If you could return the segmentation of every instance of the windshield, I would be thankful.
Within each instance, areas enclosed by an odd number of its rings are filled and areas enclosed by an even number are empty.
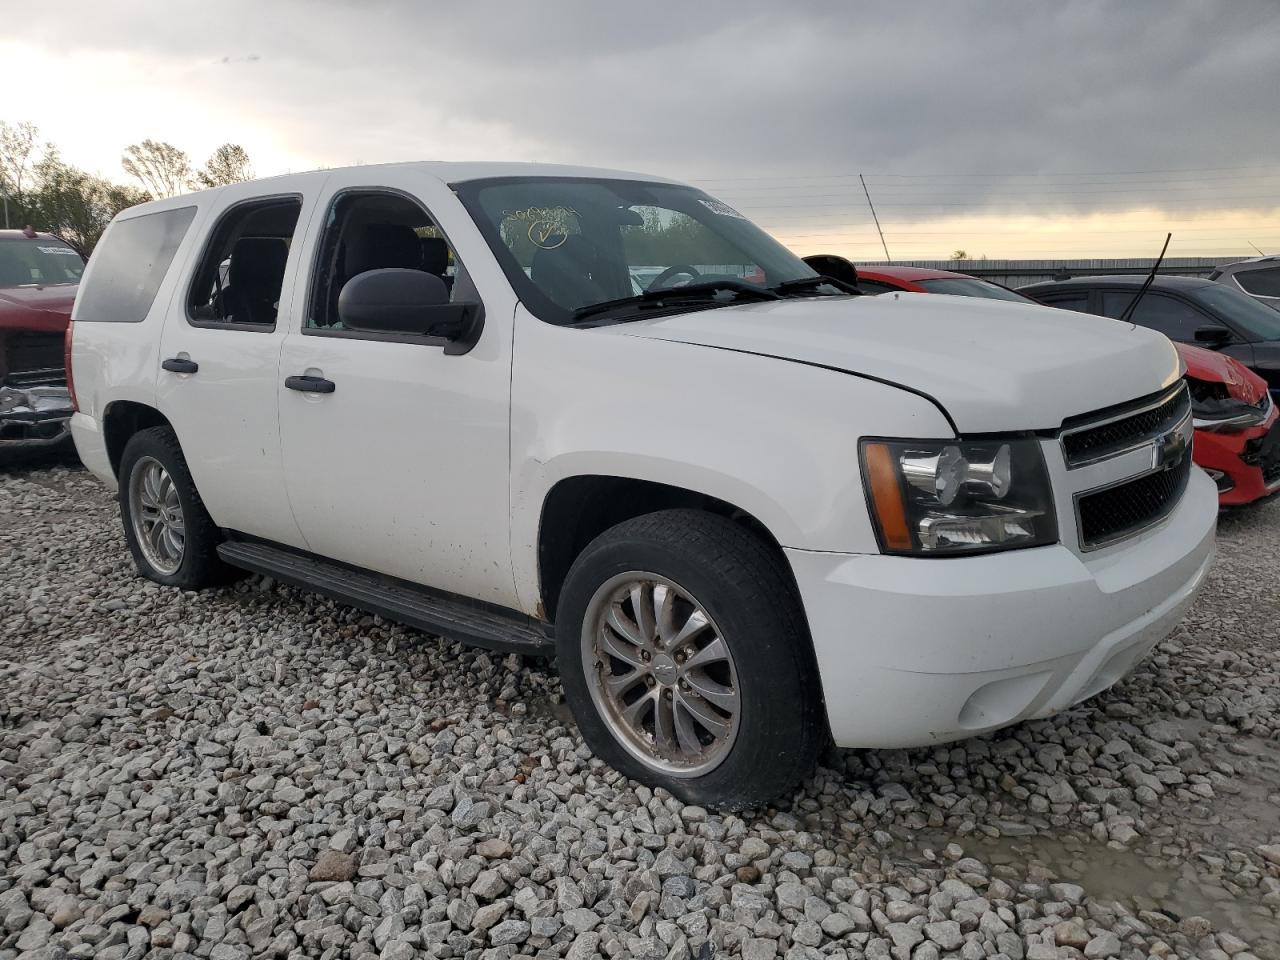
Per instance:
[[[930,293],[986,298],[1027,303],[1035,302],[1023,295],[990,282],[975,278],[938,278],[918,281]]]
[[[85,265],[77,252],[69,246],[57,240],[40,238],[30,239],[24,237],[17,239],[0,239],[0,287],[37,286],[78,283]]]
[[[1239,328],[1254,340],[1280,340],[1280,313],[1263,304],[1235,288],[1218,283],[1201,285],[1190,291],[1191,298],[1218,313],[1231,324]]]
[[[731,301],[750,291],[745,285],[762,289],[817,276],[816,272],[732,208],[698,190],[680,185],[622,180],[537,177],[472,181],[455,187],[525,305],[543,321],[566,324],[585,308],[687,287],[692,292],[721,283],[727,288],[740,288],[715,303]]]

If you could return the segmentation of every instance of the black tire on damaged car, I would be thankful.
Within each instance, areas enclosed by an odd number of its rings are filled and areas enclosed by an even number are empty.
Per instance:
[[[664,788],[685,802],[723,809],[741,809],[784,799],[815,769],[819,752],[829,739],[822,692],[804,613],[783,557],[747,528],[721,516],[698,510],[678,509],[642,515],[603,532],[584,549],[569,570],[557,607],[557,661],[568,701],[586,741],[597,756],[636,781]],[[604,661],[588,653],[583,624],[590,610],[600,610],[606,585],[633,574],[628,571],[647,571],[688,593],[706,613],[730,651],[739,694],[738,727],[727,753],[706,773],[675,775],[642,760],[620,740],[592,696],[592,683],[603,689],[600,673]],[[593,623],[602,614],[591,612]]]
[[[209,516],[189,471],[177,436],[169,426],[157,426],[140,430],[129,439],[123,452],[118,473],[120,510],[126,541],[140,575],[162,584],[191,590],[228,583],[244,574],[224,563],[217,554],[217,546],[223,539],[220,530]],[[181,561],[174,571],[161,570],[151,561],[139,540],[130,489],[140,464],[157,462],[171,478],[183,519],[184,537]]]

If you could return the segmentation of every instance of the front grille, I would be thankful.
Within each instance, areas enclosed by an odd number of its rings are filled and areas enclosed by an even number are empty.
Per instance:
[[[1269,487],[1280,482],[1280,420],[1271,428],[1266,436],[1259,441],[1259,461],[1263,473],[1264,483]]]
[[[51,333],[20,332],[9,334],[5,339],[7,346],[6,366],[10,374],[63,368],[64,362],[64,338],[62,334]]]
[[[1145,475],[1118,485],[1082,495],[1077,499],[1077,511],[1082,546],[1086,549],[1093,549],[1129,536],[1161,520],[1171,512],[1180,499],[1187,485],[1192,463],[1190,455],[1184,455],[1177,463],[1167,469]]]
[[[1106,458],[1156,439],[1174,428],[1190,410],[1190,400],[1185,385],[1181,383],[1162,396],[1138,402],[1130,412],[1122,408],[1100,423],[1091,426],[1089,422],[1099,420],[1106,414],[1093,414],[1073,420],[1080,426],[1067,425],[1062,434],[1061,441],[1068,468],[1074,468]]]
[[[1199,403],[1230,400],[1231,396],[1226,383],[1219,381],[1207,381],[1187,375],[1185,379],[1194,402]]]

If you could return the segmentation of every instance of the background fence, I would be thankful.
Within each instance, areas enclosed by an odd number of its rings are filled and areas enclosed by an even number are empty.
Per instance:
[[[1031,260],[999,260],[893,261],[894,266],[913,266],[948,270],[985,278],[1012,288],[1057,277],[1120,274],[1146,275],[1151,270],[1156,258],[1131,258],[1125,259]],[[1213,258],[1197,257],[1166,257],[1159,274],[1207,277],[1216,267],[1240,261],[1240,257]],[[863,261],[869,268],[885,261]]]

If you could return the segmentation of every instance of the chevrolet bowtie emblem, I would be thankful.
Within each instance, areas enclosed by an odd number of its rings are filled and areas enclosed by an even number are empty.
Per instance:
[[[1152,450],[1153,458],[1152,465],[1153,469],[1159,469],[1174,466],[1180,463],[1186,454],[1188,446],[1188,439],[1179,427],[1158,437],[1154,442]]]

